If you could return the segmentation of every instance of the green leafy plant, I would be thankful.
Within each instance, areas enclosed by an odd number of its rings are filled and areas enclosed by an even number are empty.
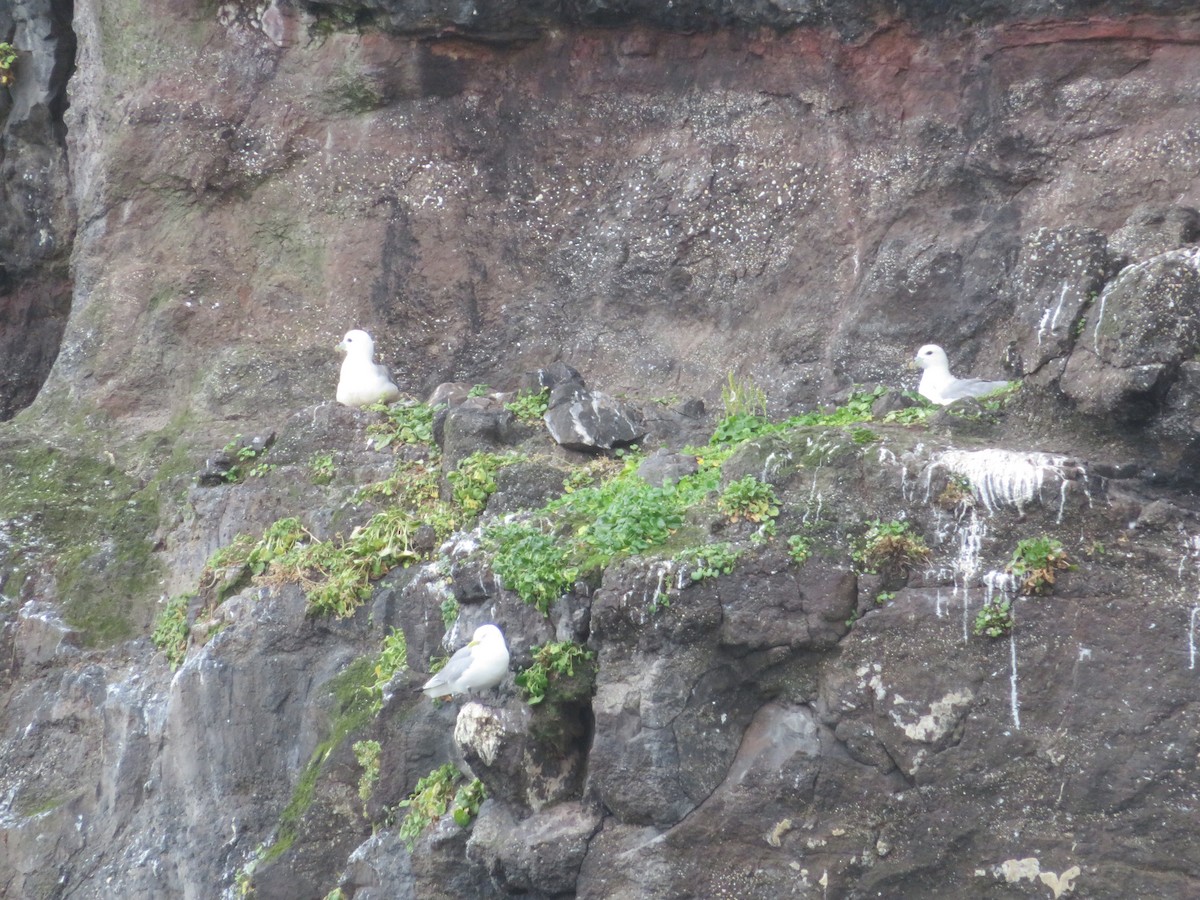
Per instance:
[[[459,526],[460,513],[438,497],[436,473],[423,463],[412,463],[403,468],[408,478],[398,478],[389,489],[397,504],[381,510],[346,536],[317,542],[293,516],[274,522],[258,540],[239,535],[232,545],[211,557],[206,570],[208,579],[215,584],[221,571],[233,567],[246,569],[252,574],[299,582],[305,588],[310,612],[344,617],[351,614],[370,594],[370,582],[398,567],[407,567],[427,557],[429,537],[435,545]],[[228,585],[238,583],[226,578]]]
[[[189,633],[189,627],[187,618],[189,602],[193,599],[191,595],[178,595],[169,599],[157,617],[151,639],[155,647],[164,652],[172,670],[177,669],[182,663],[186,655]]]
[[[404,632],[400,629],[393,627],[383,640],[381,651],[374,664],[374,679],[369,689],[373,712],[377,714],[382,709],[384,689],[396,673],[407,667],[407,646]]]
[[[985,409],[991,411],[997,411],[1003,408],[1021,388],[1022,382],[1013,380],[1006,385],[981,397],[980,402]]]
[[[1020,580],[1020,591],[1026,595],[1044,594],[1053,589],[1056,579],[1056,572],[1073,568],[1062,544],[1057,540],[1044,535],[1039,537],[1026,539],[1019,541],[1007,569]]]
[[[486,797],[486,790],[482,780],[474,779],[458,788],[451,806],[451,813],[455,822],[459,827],[464,828],[477,816],[480,808]]]
[[[233,458],[233,462],[220,476],[223,482],[231,484],[241,483],[247,477],[262,477],[277,467],[261,461],[268,451],[268,447],[257,448],[253,445],[244,443],[243,437],[239,434],[222,448],[222,452]]]
[[[789,535],[787,542],[789,555],[797,565],[801,565],[809,559],[812,553],[810,539],[798,534]]]
[[[542,419],[548,408],[549,389],[544,388],[537,392],[525,391],[520,392],[515,399],[505,405],[505,408],[512,412],[519,420],[527,422],[536,422]]]
[[[895,593],[890,591],[882,591],[874,597],[877,605],[882,606],[895,599]]]
[[[485,396],[490,392],[490,385],[483,383],[485,384],[474,384],[469,390],[467,396],[471,398]]]
[[[732,573],[742,553],[727,542],[720,542],[684,550],[674,558],[688,567],[691,580],[698,581]]]
[[[567,551],[550,535],[528,524],[514,523],[492,527],[485,534],[485,542],[493,551],[492,567],[507,589],[515,591],[525,602],[535,606],[544,613],[575,581],[579,572],[570,563]]]
[[[913,402],[913,405],[890,411],[884,414],[882,422],[908,425],[925,424],[929,418],[938,412],[941,408],[914,391],[904,391],[903,395]]]
[[[5,87],[9,86],[15,82],[15,74],[13,71],[13,66],[17,59],[18,54],[14,47],[8,42],[0,42],[0,86]]]
[[[384,414],[385,422],[371,424],[367,429],[375,449],[382,450],[394,444],[403,445],[427,445],[433,453],[433,409],[425,404],[417,403],[404,404],[398,403],[393,405],[375,404],[368,408]]]
[[[936,500],[938,506],[948,511],[952,511],[960,507],[968,507],[973,506],[975,502],[972,487],[969,480],[965,477],[957,474],[951,474],[944,489],[939,494]]]
[[[753,475],[748,475],[731,483],[723,491],[717,506],[733,523],[742,520],[759,523],[775,518],[779,512],[779,502],[773,487],[769,483],[761,482]]]
[[[590,693],[590,680],[594,675],[594,668],[590,665],[596,656],[594,652],[573,641],[551,642],[532,649],[533,664],[515,676],[515,683],[524,692],[526,700],[530,705],[536,705],[553,696],[556,688],[564,681],[575,677],[577,667],[587,666],[588,688]],[[577,685],[571,692],[573,697],[579,692]]]
[[[358,740],[352,746],[357,763],[363,770],[358,783],[358,794],[363,805],[363,812],[364,816],[368,815],[367,806],[380,776],[381,768],[381,746],[379,742],[374,740]]]
[[[254,575],[262,575],[274,561],[291,560],[292,565],[296,565],[298,547],[309,535],[296,517],[286,517],[271,524],[246,555],[245,563]]]
[[[883,571],[889,574],[905,572],[929,558],[930,550],[920,536],[913,533],[907,523],[896,521],[885,523],[875,519],[870,523],[866,532],[859,541],[852,557],[863,566],[865,571],[874,572]]]
[[[517,461],[519,457],[515,454],[507,454],[501,455],[480,451],[471,454],[460,461],[456,469],[447,473],[446,478],[451,486],[454,500],[468,515],[475,515],[482,511],[491,495],[497,488],[495,477],[500,469]]]
[[[459,617],[460,611],[460,606],[456,598],[450,595],[439,604],[439,609],[445,629],[449,631]]]
[[[405,842],[410,851],[414,848],[416,840],[425,829],[436,822],[449,811],[456,823],[461,827],[468,825],[478,812],[479,808],[486,796],[482,783],[477,779],[456,790],[455,784],[462,778],[452,764],[447,763],[420,779],[411,795],[397,806],[409,810],[398,829],[398,834]]]
[[[335,474],[335,465],[333,453],[316,453],[309,461],[310,480],[317,485],[325,485],[331,482]]]
[[[1004,598],[997,601],[986,602],[977,613],[974,623],[973,630],[976,635],[984,635],[994,638],[1000,637],[1010,632],[1015,624],[1010,599]]]

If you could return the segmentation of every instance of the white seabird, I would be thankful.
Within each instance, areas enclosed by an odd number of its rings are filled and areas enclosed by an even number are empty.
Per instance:
[[[503,634],[495,624],[485,624],[476,629],[470,642],[454,654],[442,669],[424,684],[422,689],[431,699],[491,688],[500,683],[508,673],[510,655]]]
[[[1012,382],[1004,381],[988,381],[977,379],[958,379],[950,373],[946,354],[940,346],[930,344],[923,346],[918,350],[914,361],[923,371],[918,388],[918,393],[937,405],[947,405],[961,399],[984,396],[1007,386]]]
[[[338,349],[345,353],[345,358],[342,362],[336,396],[338,402],[348,406],[361,407],[381,402],[389,402],[399,398],[400,393],[385,367],[374,362],[374,342],[367,332],[355,329],[347,332]]]

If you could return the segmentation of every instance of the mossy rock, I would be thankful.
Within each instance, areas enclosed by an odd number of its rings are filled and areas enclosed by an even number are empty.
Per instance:
[[[81,632],[85,645],[104,645],[128,637],[151,623],[160,567],[153,554],[152,537],[158,522],[158,487],[143,486],[110,462],[20,441],[0,446],[0,528],[8,537],[8,546],[0,552],[10,554],[11,586],[31,583],[40,591],[49,587],[39,580],[48,572],[67,623]]]

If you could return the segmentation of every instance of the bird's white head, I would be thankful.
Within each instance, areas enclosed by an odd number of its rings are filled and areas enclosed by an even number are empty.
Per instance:
[[[921,347],[917,352],[914,362],[916,366],[922,369],[937,368],[948,369],[948,360],[944,351],[940,346],[929,344]]]
[[[374,348],[374,343],[370,335],[364,331],[356,329],[347,332],[341,343],[336,348],[348,354],[352,353],[356,355],[365,356],[369,358],[373,356]]]
[[[486,624],[478,627],[474,632],[470,644],[474,646],[480,644],[498,641],[504,645],[504,638],[502,633],[496,625],[492,624]]]

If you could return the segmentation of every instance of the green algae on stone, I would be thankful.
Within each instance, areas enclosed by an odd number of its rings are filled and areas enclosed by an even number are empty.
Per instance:
[[[67,624],[82,632],[83,642],[89,646],[104,645],[130,636],[153,616],[151,596],[158,582],[159,566],[153,555],[152,536],[158,521],[158,489],[153,485],[145,488],[109,462],[44,447],[18,444],[0,447],[0,524],[11,545],[13,581],[19,585],[24,578],[46,570],[52,575]]]

